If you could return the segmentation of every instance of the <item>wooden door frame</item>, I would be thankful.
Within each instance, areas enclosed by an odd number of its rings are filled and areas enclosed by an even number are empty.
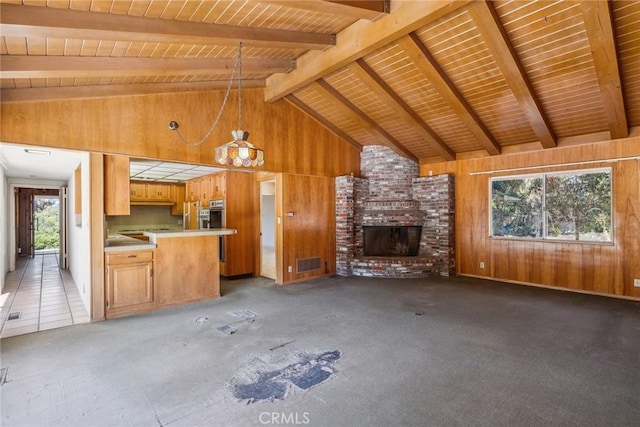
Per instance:
[[[58,196],[61,185],[52,182],[47,184],[18,183],[10,185],[10,192],[13,192],[14,196],[12,200],[13,206],[12,210],[13,214],[9,220],[13,228],[13,232],[11,237],[13,245],[8,246],[12,248],[10,258],[9,271],[15,271],[15,264],[19,257],[18,248],[20,243],[19,238],[19,219],[21,215],[21,211],[20,194],[21,190],[25,190],[25,193],[29,195],[31,208],[32,210],[35,196],[40,195]],[[30,215],[31,248],[31,252],[28,256],[32,257],[35,251],[34,246],[33,210]]]

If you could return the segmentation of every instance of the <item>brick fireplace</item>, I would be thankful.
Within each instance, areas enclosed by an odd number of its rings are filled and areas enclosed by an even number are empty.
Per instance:
[[[336,258],[337,275],[348,276],[419,278],[439,275],[446,276],[455,274],[454,194],[454,177],[450,174],[419,178],[419,166],[414,162],[398,155],[389,148],[381,146],[364,146],[361,158],[361,177],[343,176],[336,178]],[[364,255],[372,250],[365,251],[365,228],[378,227],[384,239],[391,241],[382,245],[388,247],[386,252],[372,251],[386,255]],[[404,246],[413,243],[402,240],[408,229],[420,229],[417,255],[404,256]]]

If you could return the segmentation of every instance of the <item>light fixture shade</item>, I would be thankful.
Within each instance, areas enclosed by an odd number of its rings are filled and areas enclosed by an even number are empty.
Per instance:
[[[241,130],[234,130],[232,133],[234,140],[223,145],[215,149],[215,158],[218,163],[222,165],[241,167],[251,167],[262,166],[264,163],[264,155],[263,151],[247,141],[248,133]]]

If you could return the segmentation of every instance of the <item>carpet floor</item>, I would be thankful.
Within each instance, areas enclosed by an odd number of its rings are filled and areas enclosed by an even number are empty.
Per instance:
[[[630,301],[460,277],[406,280],[329,277],[281,287],[262,277],[222,282],[222,297],[215,300],[118,319],[74,326],[1,339],[1,425],[6,426],[241,426],[280,425],[341,426],[640,426],[640,302]]]

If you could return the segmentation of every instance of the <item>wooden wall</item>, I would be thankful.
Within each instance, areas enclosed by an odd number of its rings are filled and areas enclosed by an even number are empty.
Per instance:
[[[335,260],[335,205],[334,201],[335,185],[333,178],[282,174],[282,208],[277,207],[277,215],[282,217],[282,245],[287,250],[283,252],[282,284],[290,283],[324,275],[335,274],[336,265]],[[296,273],[296,264],[298,259],[304,259],[314,257],[321,257],[321,269],[302,273]],[[294,272],[288,272],[288,266],[292,266]]]
[[[435,164],[423,164],[420,168],[420,175],[454,173],[456,178],[456,257],[458,274],[484,277],[507,281],[570,289],[585,292],[640,299],[640,288],[633,287],[633,278],[640,278],[640,190],[640,160],[623,158],[640,156],[640,135],[628,139],[585,145],[565,147],[548,150]],[[614,244],[575,243],[505,239],[489,238],[489,181],[491,177],[544,171],[585,169],[604,166],[612,166]],[[558,167],[538,168],[549,165],[559,165]],[[480,269],[480,262],[484,262],[485,268]]]
[[[205,135],[212,124],[224,97],[224,91],[197,92],[25,103],[1,103],[0,141],[7,142],[149,158],[200,164],[215,165],[213,154],[215,147],[231,140],[231,130],[237,127],[238,120],[237,97],[232,91],[219,124],[208,140],[197,146],[188,146],[181,142],[176,134],[168,128],[169,121],[176,120],[180,125],[180,130],[188,141],[197,141]],[[300,110],[283,100],[265,104],[262,89],[243,89],[242,126],[251,133],[248,140],[265,151],[265,164],[260,170],[326,176],[335,176],[359,172],[359,151],[332,133]]]

